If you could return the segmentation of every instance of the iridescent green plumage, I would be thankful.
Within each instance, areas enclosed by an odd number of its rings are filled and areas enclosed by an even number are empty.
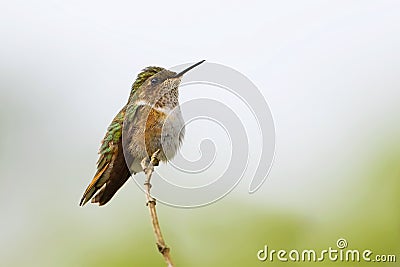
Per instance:
[[[105,165],[106,163],[110,162],[111,159],[114,151],[114,144],[118,143],[122,135],[122,126],[125,115],[125,106],[117,115],[114,119],[110,125],[107,130],[107,132],[102,142],[102,144],[99,150],[100,157],[97,163],[97,167],[98,171],[102,169]]]

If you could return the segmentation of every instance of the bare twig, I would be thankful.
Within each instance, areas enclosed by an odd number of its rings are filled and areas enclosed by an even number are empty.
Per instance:
[[[146,192],[146,198],[147,202],[146,205],[148,206],[151,218],[152,225],[154,233],[156,240],[156,244],[159,251],[163,256],[165,260],[169,267],[173,267],[174,265],[171,258],[170,254],[170,250],[167,246],[162,235],[157,215],[155,205],[156,207],[156,200],[152,197],[150,193],[151,185],[151,179],[155,164],[158,165],[158,161],[157,157],[161,150],[157,150],[152,156],[150,160],[146,158],[142,160],[141,165],[146,176],[145,184],[144,184]]]

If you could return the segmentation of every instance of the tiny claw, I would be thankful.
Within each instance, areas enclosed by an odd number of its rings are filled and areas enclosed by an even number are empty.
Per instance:
[[[159,166],[159,159],[154,157],[152,158],[151,159],[152,165],[155,166]]]
[[[161,150],[159,149],[155,152],[154,152],[150,158],[150,162],[151,162],[153,166],[158,166],[159,164],[159,159],[157,157]]]

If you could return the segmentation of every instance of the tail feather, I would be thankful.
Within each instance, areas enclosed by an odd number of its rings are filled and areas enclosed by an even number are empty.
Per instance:
[[[92,199],[91,203],[97,203],[101,206],[107,203],[124,184],[128,180],[131,175],[130,171],[126,163],[122,148],[122,144],[119,142],[118,147],[115,151],[116,152],[113,156],[110,162],[106,164],[104,168],[96,174],[92,181],[89,185],[84,194],[80,202],[80,206],[85,205],[88,201]]]
[[[100,207],[101,206],[107,203],[115,194],[125,183],[129,178],[130,177],[130,173],[128,172],[127,174],[120,176],[122,178],[118,179],[110,180],[105,185],[105,186],[100,189],[91,201],[93,203],[98,203]]]
[[[109,164],[109,162],[103,169],[98,172],[92,180],[92,181],[87,188],[84,193],[82,199],[81,197],[80,206],[81,206],[85,205],[93,196],[99,188],[101,188],[105,183],[104,179],[100,179],[107,168],[108,168]],[[101,181],[99,180],[103,180],[102,184],[98,183]]]

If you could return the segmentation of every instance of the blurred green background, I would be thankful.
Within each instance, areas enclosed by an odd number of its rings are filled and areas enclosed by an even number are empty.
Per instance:
[[[277,140],[275,161],[267,181],[255,194],[247,195],[247,188],[251,177],[247,177],[226,197],[211,205],[195,209],[182,209],[161,205],[157,206],[163,232],[177,266],[271,266],[289,264],[308,266],[315,264],[326,266],[398,266],[400,255],[400,118],[400,79],[400,19],[398,12],[400,5],[397,1],[267,1],[263,3],[217,2],[206,1],[198,4],[171,1],[155,3],[119,1],[46,1],[37,2],[17,1],[3,3],[0,13],[0,31],[2,38],[0,57],[1,86],[0,91],[0,266],[164,266],[163,259],[157,252],[143,193],[131,180],[106,207],[90,206],[78,207],[79,199],[94,172],[99,143],[109,122],[127,99],[131,83],[139,70],[148,65],[172,66],[205,58],[235,68],[249,77],[264,94],[274,115]],[[346,263],[342,262],[302,263],[259,262],[256,251],[264,248],[292,250],[335,248],[338,238],[346,238],[350,249],[370,249],[376,254],[395,254],[398,263]]]

